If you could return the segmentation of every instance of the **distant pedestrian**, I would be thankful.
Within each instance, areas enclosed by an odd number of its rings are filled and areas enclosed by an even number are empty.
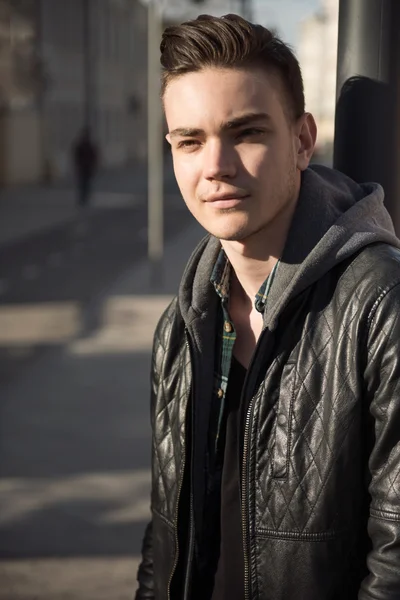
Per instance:
[[[98,166],[98,149],[92,138],[91,132],[89,127],[85,127],[80,134],[73,147],[73,158],[77,182],[77,189],[78,193],[77,198],[78,206],[83,208],[89,205],[93,182]]]

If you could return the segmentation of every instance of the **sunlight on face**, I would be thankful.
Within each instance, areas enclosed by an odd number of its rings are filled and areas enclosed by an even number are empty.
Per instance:
[[[208,68],[198,72],[186,74],[171,81],[165,91],[164,104],[169,133],[167,138],[171,145],[176,178],[183,197],[189,209],[202,226],[218,238],[225,240],[242,240],[269,225],[289,202],[293,202],[300,179],[297,161],[297,148],[298,140],[285,113],[281,86],[277,76],[258,69],[245,70]]]

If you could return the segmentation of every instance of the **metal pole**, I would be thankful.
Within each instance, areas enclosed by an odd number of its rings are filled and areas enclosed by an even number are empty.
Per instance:
[[[46,83],[44,79],[45,75],[44,70],[44,11],[43,0],[38,0],[36,7],[37,41],[36,39],[36,54],[39,59],[40,71],[40,79],[38,97],[38,110],[40,117],[40,140],[42,180],[46,184],[48,184],[51,178],[49,164],[49,160],[47,155],[46,138],[46,134],[45,130],[46,126],[45,111],[46,113],[45,98],[45,87]]]
[[[92,89],[91,57],[91,47],[90,24],[90,0],[84,0],[83,5],[83,46],[84,50],[83,52],[84,68],[85,102],[85,126],[90,128],[91,124]]]
[[[243,17],[248,20],[251,21],[252,17],[251,4],[250,5],[251,0],[241,0],[241,12]]]
[[[83,59],[84,81],[84,125],[91,130],[91,136],[97,137],[98,119],[98,91],[97,87],[98,73],[98,64],[97,64],[99,48],[98,47],[98,38],[95,34],[100,7],[101,3],[94,3],[93,0],[83,0]]]
[[[152,0],[148,6],[148,255],[151,272],[151,282],[154,287],[159,287],[162,282],[163,234],[163,143],[162,111],[160,95],[160,78],[161,72],[159,50],[159,46],[162,33],[162,11],[156,0]]]
[[[399,93],[398,86],[399,72],[399,47],[400,15],[398,0],[340,0],[339,11],[337,86],[337,101],[335,122],[334,167],[344,172],[359,182],[376,181],[382,184],[385,190],[385,202],[399,233],[400,227],[399,213],[396,200],[400,191],[398,170],[400,131],[400,113],[396,106]]]
[[[400,2],[392,2],[391,25],[391,36],[390,55],[391,59],[390,68],[390,83],[392,90],[392,98],[393,108],[392,112],[393,118],[393,137],[394,141],[393,158],[392,162],[394,166],[392,177],[392,187],[391,191],[393,199],[389,208],[396,228],[397,235],[400,236],[400,37],[399,33],[400,29]]]
[[[337,96],[345,82],[352,75],[363,75],[379,81],[388,82],[389,76],[390,18],[391,0],[340,0],[339,11],[338,54],[337,81]]]

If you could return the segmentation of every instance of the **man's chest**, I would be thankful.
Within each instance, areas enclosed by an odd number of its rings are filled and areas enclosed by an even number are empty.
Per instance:
[[[237,359],[247,370],[263,328],[263,315],[253,308],[250,312],[240,311],[233,305],[230,310],[230,314],[236,333],[236,338],[233,350],[233,354]]]

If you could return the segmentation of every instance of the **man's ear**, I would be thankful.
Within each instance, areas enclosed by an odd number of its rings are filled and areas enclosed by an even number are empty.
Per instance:
[[[169,132],[165,137],[169,144],[171,145],[171,138]]]
[[[315,147],[317,136],[317,127],[314,118],[311,113],[304,113],[299,119],[296,124],[296,131],[298,143],[297,154],[297,166],[299,170],[304,171],[309,165]]]

